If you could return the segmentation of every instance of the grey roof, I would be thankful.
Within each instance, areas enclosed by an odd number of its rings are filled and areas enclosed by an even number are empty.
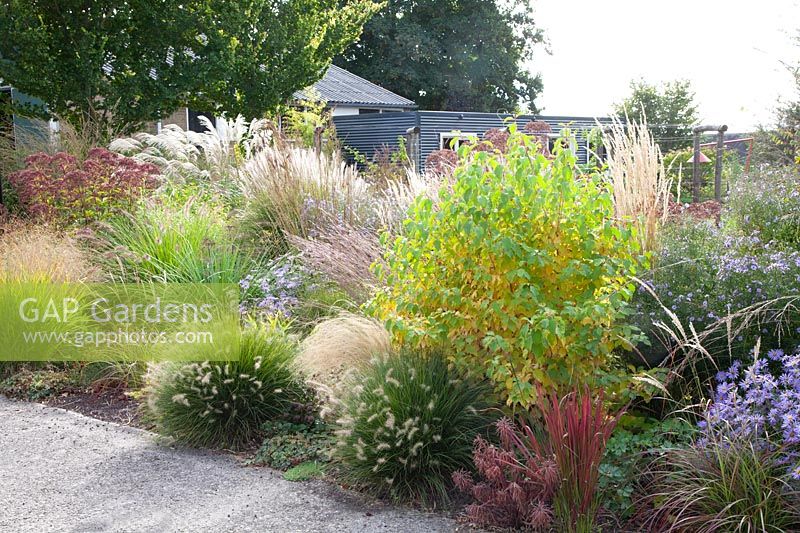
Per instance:
[[[322,79],[312,86],[328,104],[339,105],[349,105],[366,107],[416,109],[416,104],[410,100],[385,89],[335,65],[331,65]],[[299,100],[310,98],[304,90],[294,92],[294,99]]]

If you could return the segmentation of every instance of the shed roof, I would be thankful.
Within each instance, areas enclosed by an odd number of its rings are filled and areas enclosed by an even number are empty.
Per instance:
[[[328,104],[339,105],[368,106],[383,108],[387,107],[391,108],[414,109],[418,106],[412,101],[396,94],[350,72],[335,65],[331,65],[322,79],[314,84],[313,88]],[[308,99],[310,96],[305,90],[295,91],[294,96],[296,100]]]

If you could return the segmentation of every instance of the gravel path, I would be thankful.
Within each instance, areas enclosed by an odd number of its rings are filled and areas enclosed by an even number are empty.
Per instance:
[[[76,413],[32,403],[13,402],[0,397],[0,532],[54,531],[197,532],[257,531],[262,532],[311,531],[407,532],[454,531],[464,528],[448,518],[376,503],[322,482],[293,483],[283,480],[277,472],[263,468],[240,467],[232,456],[157,445],[152,433],[90,418]]]

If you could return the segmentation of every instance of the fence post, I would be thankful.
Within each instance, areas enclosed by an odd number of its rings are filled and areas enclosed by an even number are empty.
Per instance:
[[[416,172],[420,164],[419,158],[420,156],[420,126],[415,126],[407,129],[405,135],[407,156],[412,165],[412,169]]]
[[[723,125],[718,129],[716,150],[715,171],[715,179],[714,183],[715,191],[715,200],[720,203],[721,200],[721,190],[722,186],[721,182],[724,151],[724,136],[727,129],[727,125]]]
[[[322,148],[322,135],[324,130],[324,126],[317,126],[314,130],[314,140],[313,138],[315,152],[317,155],[321,154]]]
[[[727,125],[698,125],[693,128],[694,140],[693,154],[692,191],[693,203],[699,202],[700,198],[700,159],[701,155],[700,148],[700,134],[704,132],[718,131],[717,144],[717,160],[715,166],[715,198],[718,202],[721,198],[722,151],[724,148],[724,134],[728,129]]]
[[[697,204],[700,200],[700,159],[701,155],[700,144],[700,131],[695,130],[693,133],[693,148],[692,181],[692,202]]]

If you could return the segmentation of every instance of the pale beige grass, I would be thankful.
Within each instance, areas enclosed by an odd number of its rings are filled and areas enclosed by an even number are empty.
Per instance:
[[[366,317],[348,313],[321,322],[302,343],[297,363],[309,378],[332,387],[349,372],[369,362],[373,356],[391,351],[391,341],[390,334],[379,321]]]
[[[653,250],[656,244],[658,228],[668,214],[668,205],[671,183],[664,169],[662,155],[645,122],[638,123],[634,121],[624,125],[616,119],[605,141],[609,152],[607,163],[612,183],[615,208],[617,217],[631,220],[638,228],[638,238],[644,250]]]
[[[28,225],[19,223],[0,228],[0,281],[39,282],[43,281],[62,282],[72,282],[93,281],[99,279],[99,270],[92,266],[82,251],[71,237],[61,234],[45,226]]]

